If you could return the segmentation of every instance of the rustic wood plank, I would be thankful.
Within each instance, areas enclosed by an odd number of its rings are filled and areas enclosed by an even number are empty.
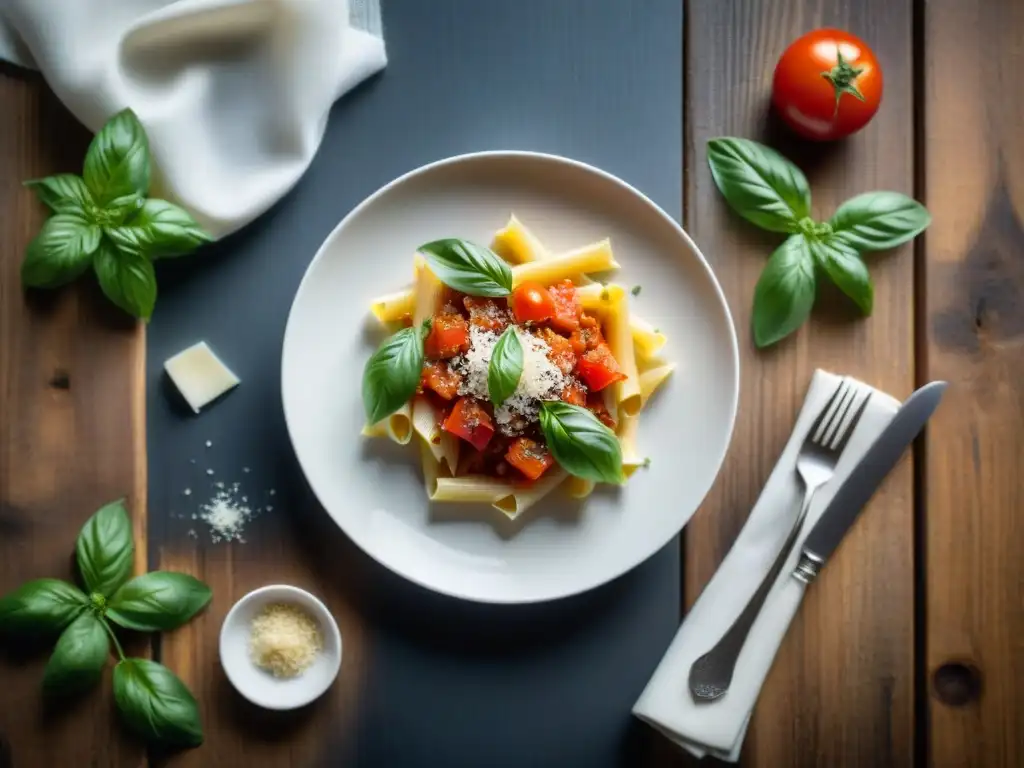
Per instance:
[[[5,66],[0,71],[0,108],[5,126],[0,135],[0,381],[4,387],[0,407],[0,594],[27,580],[44,576],[70,577],[74,540],[81,525],[102,503],[127,496],[135,523],[138,569],[144,567],[146,557],[144,399],[142,384],[145,352],[143,330],[110,308],[89,280],[55,294],[25,297],[20,285],[19,268],[25,246],[43,222],[45,211],[21,185],[23,179],[79,169],[89,136],[49,91],[42,79]],[[26,656],[17,653],[0,656],[4,706],[0,706],[0,765],[75,765],[134,766],[144,762],[142,747],[123,736],[112,709],[109,672],[100,688],[73,705],[44,709],[39,683],[48,653]]]
[[[756,232],[730,212],[714,186],[706,164],[705,141],[719,135],[747,136],[772,144],[804,168],[812,184],[815,216],[825,218],[850,195],[879,188],[913,193],[912,9],[910,0],[850,0],[832,3],[755,0],[692,0],[687,5],[687,226],[722,280],[740,334],[743,375],[739,414],[731,450],[715,487],[687,529],[685,544],[686,603],[693,603],[734,540],[789,435],[813,370],[817,367],[854,375],[901,398],[913,390],[913,255],[910,247],[870,258],[876,288],[874,316],[861,321],[841,297],[827,292],[826,304],[796,336],[767,351],[757,353],[751,340],[750,315],[754,286],[768,255],[781,238]],[[913,586],[912,467],[908,458],[889,478],[806,599],[779,654],[756,709],[742,756],[745,765],[910,766],[913,748]],[[819,147],[791,138],[768,116],[771,76],[778,57],[794,38],[820,25],[847,29],[870,43],[886,69],[883,108],[866,130],[844,142]]]
[[[926,446],[924,532],[926,576],[926,671],[929,696],[931,766],[1024,766],[1024,704],[1019,693],[1024,674],[1024,484],[1024,199],[1024,91],[1019,76],[1024,64],[1024,6],[1016,0],[930,0],[924,6],[925,115],[924,194],[935,220],[924,241],[925,327],[924,377],[950,380],[946,400],[929,427]]]
[[[318,765],[330,760],[342,764],[353,749],[353,717],[364,668],[364,621],[353,603],[353,593],[367,588],[363,576],[353,565],[366,561],[311,498],[276,494],[277,502],[287,513],[287,522],[266,535],[237,546],[207,547],[195,540],[192,548],[177,541],[160,548],[155,567],[197,574],[215,590],[210,609],[185,627],[163,637],[160,660],[174,670],[191,687],[200,704],[205,736],[202,748],[176,754],[169,762],[174,766],[245,765],[249,768]],[[219,663],[218,640],[223,618],[236,600],[251,590],[270,584],[289,584],[307,589],[322,599],[338,623],[343,639],[343,661],[338,680],[319,701],[294,712],[271,712],[246,702],[232,687]],[[167,507],[154,498],[154,509],[166,511]]]

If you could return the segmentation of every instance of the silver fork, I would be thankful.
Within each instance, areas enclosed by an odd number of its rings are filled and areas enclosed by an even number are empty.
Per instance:
[[[752,626],[771,588],[777,579],[799,534],[815,493],[832,477],[837,463],[866,406],[870,393],[853,409],[861,390],[855,383],[843,379],[809,430],[797,457],[796,470],[804,489],[804,500],[791,530],[771,568],[741,613],[714,647],[694,662],[689,673],[689,688],[696,702],[711,702],[726,693],[730,686],[737,660]]]

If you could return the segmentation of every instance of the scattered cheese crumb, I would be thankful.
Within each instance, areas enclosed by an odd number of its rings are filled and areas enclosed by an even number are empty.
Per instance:
[[[324,646],[319,624],[301,608],[286,604],[269,604],[253,619],[249,647],[250,657],[257,666],[280,678],[289,678],[298,676],[310,666]]]
[[[190,488],[185,488],[183,492],[183,495],[188,496],[190,496],[192,492]]]
[[[237,503],[230,492],[222,490],[216,493],[207,504],[203,505],[200,510],[200,518],[211,528],[211,538],[214,543],[222,541],[244,541],[242,535],[245,524],[253,517],[253,511],[243,503]]]
[[[211,440],[207,440],[204,445],[208,448],[212,447],[213,444]]]
[[[206,474],[210,476],[214,475],[214,471],[212,468],[206,470]]]

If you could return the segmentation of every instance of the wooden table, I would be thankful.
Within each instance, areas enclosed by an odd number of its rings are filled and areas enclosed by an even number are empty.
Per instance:
[[[735,437],[717,484],[683,535],[685,604],[691,605],[731,545],[791,429],[811,373],[817,366],[855,375],[901,398],[931,378],[952,384],[926,435],[888,480],[804,603],[763,690],[743,752],[743,764],[769,766],[1024,766],[1024,564],[1024,202],[1024,4],[1011,0],[692,0],[685,9],[685,226],[709,256],[729,299],[741,338],[742,392]],[[42,221],[42,210],[20,186],[20,180],[77,167],[88,139],[39,79],[8,69],[0,70],[0,317],[0,593],[29,578],[66,573],[70,542],[84,518],[104,500],[129,494],[142,561],[149,550],[150,567],[186,568],[221,588],[259,563],[193,561],[147,538],[143,330],[126,325],[87,284],[42,299],[23,297],[17,275],[23,248]],[[800,163],[811,180],[816,215],[827,217],[839,201],[871,188],[903,191],[927,203],[935,223],[916,243],[870,259],[876,291],[874,317],[860,320],[837,297],[792,339],[766,352],[755,352],[748,332],[753,287],[774,241],[736,221],[714,189],[705,161],[705,141],[721,134],[766,140]],[[190,682],[202,702],[208,737],[204,748],[171,759],[178,765],[307,765],[321,754],[326,732],[341,733],[360,693],[359,657],[366,652],[358,609],[340,598],[331,602],[346,626],[347,670],[330,701],[309,716],[271,723],[255,711],[227,705],[222,682],[202,674],[214,657],[218,615],[167,636],[150,649]],[[846,28],[871,42],[886,70],[884,107],[866,131],[839,145],[807,146],[783,134],[768,116],[767,98],[772,66],[790,39],[821,24]],[[45,658],[0,655],[0,766],[135,766],[148,761],[139,744],[125,737],[112,718],[109,687],[64,712],[43,711],[37,687]],[[690,762],[645,728],[622,765],[682,765]],[[292,564],[297,577],[329,582],[344,575],[344,552],[330,566],[298,558],[299,541],[282,541],[274,556]],[[255,744],[244,740],[248,729],[264,736]]]

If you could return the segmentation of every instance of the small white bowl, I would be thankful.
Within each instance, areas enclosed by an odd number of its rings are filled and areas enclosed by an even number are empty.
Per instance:
[[[273,710],[288,710],[301,707],[315,700],[329,688],[339,673],[342,656],[342,639],[336,622],[324,604],[310,593],[296,587],[284,585],[271,585],[252,591],[240,599],[229,611],[222,625],[219,645],[221,663],[230,682],[241,695],[256,705]],[[323,639],[323,647],[310,667],[295,678],[278,678],[258,667],[251,659],[249,649],[252,621],[265,606],[272,603],[290,603],[304,609],[319,623]]]

